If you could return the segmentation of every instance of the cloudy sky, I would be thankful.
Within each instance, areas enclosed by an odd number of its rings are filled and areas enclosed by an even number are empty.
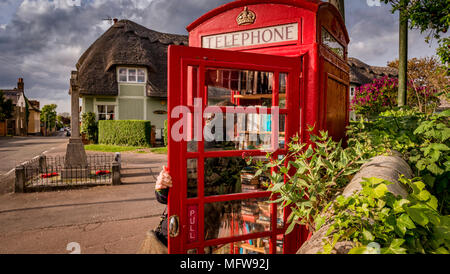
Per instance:
[[[70,112],[70,100],[68,95],[70,71],[75,69],[75,64],[84,51],[104,32],[111,26],[109,22],[102,19],[109,18],[130,19],[149,28],[162,32],[186,34],[185,26],[208,11],[233,0],[0,0],[0,88],[14,88],[19,77],[25,78],[26,94],[28,98],[40,100],[42,105],[56,102],[59,112]],[[349,52],[350,56],[358,58],[372,65],[383,66],[398,55],[398,15],[391,13],[389,7],[383,4],[379,6],[369,6],[366,0],[346,0],[346,18],[351,41]],[[429,45],[424,42],[424,36],[417,31],[411,31],[409,39],[410,58],[434,55],[436,45]]]

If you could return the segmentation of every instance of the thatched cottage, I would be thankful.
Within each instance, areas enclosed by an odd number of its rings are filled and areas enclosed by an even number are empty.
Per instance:
[[[78,76],[83,112],[92,112],[96,114],[98,120],[149,120],[156,128],[157,139],[161,138],[164,126],[164,122],[167,118],[167,50],[169,45],[188,45],[188,36],[162,33],[148,29],[138,24],[128,20],[115,21],[114,25],[89,47],[79,60],[77,64]]]

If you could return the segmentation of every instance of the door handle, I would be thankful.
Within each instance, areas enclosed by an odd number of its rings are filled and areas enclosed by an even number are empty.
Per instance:
[[[172,238],[176,238],[179,234],[180,229],[179,222],[179,217],[176,215],[174,215],[169,217],[169,236]]]

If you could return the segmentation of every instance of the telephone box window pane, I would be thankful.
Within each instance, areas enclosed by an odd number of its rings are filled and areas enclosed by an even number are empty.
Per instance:
[[[228,244],[219,246],[214,246],[210,247],[211,254],[266,254],[270,254],[270,238],[260,238],[258,239],[254,239],[246,241],[242,241]],[[263,268],[266,267],[263,265],[259,265]]]
[[[197,188],[198,184],[197,185],[198,171],[198,160],[196,159],[188,159],[187,162],[187,194],[188,198],[196,198],[198,194],[197,192]]]
[[[205,240],[209,240],[247,235],[262,232],[266,232],[271,230],[271,219],[269,198],[261,198],[257,199],[253,199],[243,200],[205,204]]]
[[[206,70],[205,77],[205,83],[208,88],[208,105],[212,106],[219,105],[223,106],[226,105],[231,106],[235,105],[246,106],[259,106],[272,107],[272,99],[274,75],[272,72],[267,72],[243,70],[221,69],[215,69],[211,68]]]
[[[205,151],[218,151],[241,150],[250,150],[273,151],[276,149],[272,147],[273,127],[273,123],[276,118],[277,114],[269,114],[257,113],[256,109],[250,113],[232,113],[231,111],[227,113],[206,113],[206,124],[204,132],[205,141],[204,146]],[[285,128],[284,123],[286,116],[278,114],[280,121],[283,125],[280,132],[280,142],[284,143],[284,134]]]
[[[284,235],[280,234],[282,235],[277,235],[276,246],[276,254],[283,254],[284,240]]]
[[[279,149],[285,149],[286,147],[286,115],[284,114],[280,114],[279,118],[279,135],[278,139],[279,143]]]
[[[281,204],[277,204],[277,228],[279,229],[283,229],[285,225],[284,220],[284,210]]]
[[[279,108],[281,109],[285,109],[286,107],[286,97],[287,85],[288,75],[285,73],[280,73],[279,78]]]
[[[326,29],[322,27],[322,43],[329,48],[329,49],[342,58],[344,58],[344,54],[345,50],[344,46],[341,45]]]
[[[266,191],[268,187],[265,178],[268,178],[264,174],[257,177],[255,177],[256,170],[252,166],[248,166],[245,160],[240,157],[222,157],[220,158],[209,158],[205,159],[204,172],[205,176],[204,181],[204,192],[205,196],[227,195],[232,194],[262,192]]]
[[[194,102],[196,98],[197,100],[197,104],[202,103],[202,96],[199,90],[199,85],[198,80],[199,72],[198,74],[199,68],[196,66],[188,66],[187,69],[188,76],[186,80],[187,81],[186,86],[187,84],[187,105],[190,106],[194,106]]]

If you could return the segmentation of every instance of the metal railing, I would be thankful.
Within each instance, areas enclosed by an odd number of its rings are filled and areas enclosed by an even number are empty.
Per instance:
[[[16,167],[15,192],[21,192],[36,191],[57,188],[68,188],[107,185],[116,185],[120,184],[120,164],[116,155],[87,155],[87,166],[70,166],[65,164],[65,157],[55,157],[39,156],[31,160]]]

